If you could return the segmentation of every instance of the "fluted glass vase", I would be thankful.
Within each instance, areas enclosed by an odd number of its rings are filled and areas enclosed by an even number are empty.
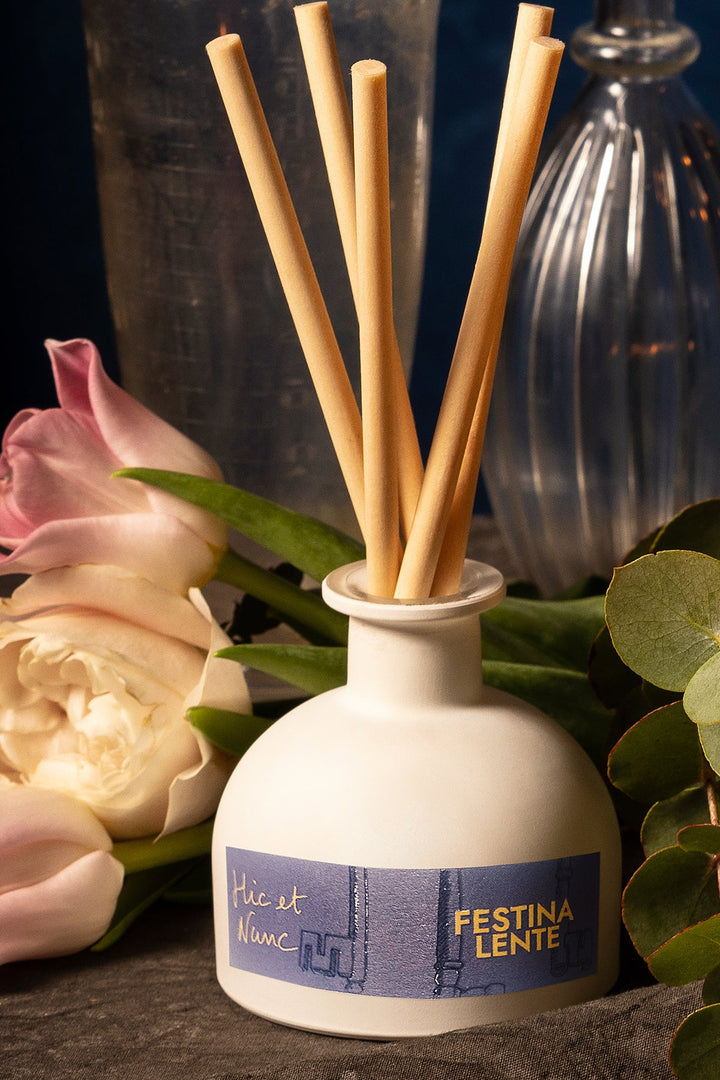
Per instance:
[[[123,384],[135,397],[204,446],[219,461],[229,482],[353,532],[356,527],[343,480],[204,47],[225,30],[240,34],[345,362],[356,390],[359,385],[357,323],[291,0],[83,0],[105,262]],[[340,62],[349,79],[351,64],[369,55],[387,63],[393,205],[394,313],[401,354],[408,373],[414,344],[423,267],[439,0],[335,0],[330,6]]]
[[[590,572],[607,575],[630,546],[686,504],[720,492],[720,427],[716,416],[720,393],[720,155],[718,133],[684,84],[681,72],[695,59],[700,45],[692,30],[675,21],[674,0],[596,0],[594,23],[579,28],[571,40],[571,56],[591,74],[574,104],[552,136],[531,193],[514,267],[485,454],[485,477],[497,523],[519,571],[549,595]]]

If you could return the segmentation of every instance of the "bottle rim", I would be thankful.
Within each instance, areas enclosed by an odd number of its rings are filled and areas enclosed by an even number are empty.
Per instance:
[[[485,611],[497,605],[506,596],[505,580],[501,572],[491,565],[473,560],[465,560],[460,589],[455,593],[445,596],[414,600],[375,597],[367,592],[366,562],[362,560],[338,568],[330,573],[322,582],[322,595],[327,604],[335,610],[353,617],[388,622],[415,622],[458,617]]]

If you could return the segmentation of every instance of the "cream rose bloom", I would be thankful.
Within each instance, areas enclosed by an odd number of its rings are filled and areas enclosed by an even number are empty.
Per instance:
[[[80,800],[89,807],[115,840],[166,833],[198,823],[213,813],[234,761],[214,748],[185,718],[188,706],[202,704],[250,713],[250,700],[240,664],[215,658],[212,653],[230,643],[195,590],[188,599],[119,568],[85,565],[34,574],[0,608],[0,772],[6,781],[61,792]]]

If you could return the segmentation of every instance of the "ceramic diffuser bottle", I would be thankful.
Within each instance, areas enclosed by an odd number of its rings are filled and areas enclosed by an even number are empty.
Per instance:
[[[674,0],[595,0],[595,21],[576,30],[570,45],[571,57],[590,74],[579,96],[548,142],[544,164],[535,178],[516,252],[483,464],[494,515],[521,574],[534,580],[548,596],[589,573],[607,574],[640,538],[688,504],[717,494],[720,481],[720,428],[716,416],[720,390],[720,136],[685,84],[683,73],[696,57],[700,43],[691,29],[676,21]]]
[[[620,845],[615,813],[599,773],[575,741],[556,724],[520,700],[482,685],[479,613],[502,600],[504,581],[493,567],[467,561],[460,591],[453,596],[414,602],[373,599],[365,591],[365,563],[352,564],[331,573],[322,586],[327,603],[349,616],[348,685],[308,700],[273,725],[239,761],[218,809],[212,844],[218,980],[228,995],[250,1010],[274,1021],[336,1035],[378,1038],[425,1035],[523,1015],[597,997],[612,987],[618,968]]]

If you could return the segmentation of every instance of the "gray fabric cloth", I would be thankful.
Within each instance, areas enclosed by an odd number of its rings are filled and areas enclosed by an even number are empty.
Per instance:
[[[0,969],[0,1075],[6,1080],[42,1077],[58,1080],[372,1080],[668,1080],[667,1050],[672,1032],[685,1015],[700,1004],[698,985],[676,989],[652,986],[612,995],[602,1000],[517,1021],[421,1039],[378,1043],[333,1038],[281,1027],[247,1013],[224,995],[215,978],[210,910],[160,905],[136,924],[119,944],[103,954],[84,953],[74,957],[9,965]]]

